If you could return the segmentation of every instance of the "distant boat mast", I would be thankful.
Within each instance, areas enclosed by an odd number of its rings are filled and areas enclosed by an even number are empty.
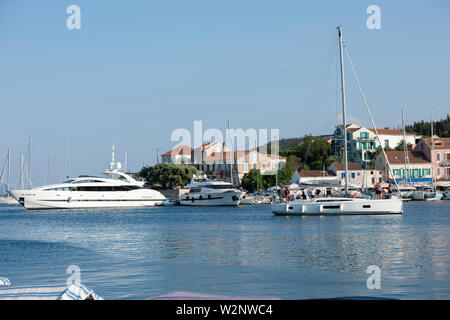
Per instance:
[[[344,151],[345,173],[345,190],[348,194],[348,166],[347,143],[347,136],[346,113],[346,104],[345,89],[344,72],[343,53],[342,26],[338,26],[339,42],[340,60],[341,82],[341,92],[342,102],[343,122],[344,144]]]

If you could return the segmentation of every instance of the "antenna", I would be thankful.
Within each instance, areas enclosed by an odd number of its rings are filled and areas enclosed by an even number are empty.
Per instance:
[[[64,137],[64,175],[63,180],[66,180],[67,178],[66,162],[67,152],[67,139],[68,138]]]
[[[125,156],[124,167],[124,171],[126,174],[127,170],[127,152],[125,152]]]
[[[47,172],[47,176],[46,181],[47,179],[47,184],[49,184],[50,176],[50,157],[48,157],[48,161]]]
[[[115,142],[113,142],[112,149],[112,159],[110,163],[110,170],[113,170],[115,166]]]

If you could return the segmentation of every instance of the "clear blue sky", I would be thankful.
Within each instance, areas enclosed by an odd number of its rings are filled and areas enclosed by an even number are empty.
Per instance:
[[[166,152],[174,143],[169,140],[172,131],[177,128],[192,129],[194,120],[203,120],[204,127],[224,129],[229,118],[233,128],[279,128],[281,137],[299,137],[306,133],[321,134],[332,132],[340,107],[336,95],[336,25],[343,24],[345,38],[378,127],[392,127],[400,124],[401,108],[406,108],[406,121],[429,120],[431,108],[435,119],[444,117],[450,110],[450,1],[268,1],[264,0],[250,1],[101,1],[97,0],[13,1],[1,0],[0,5],[0,87],[1,127],[0,153],[2,164],[9,145],[13,152],[13,181],[17,181],[18,153],[26,151],[28,136],[32,135],[33,183],[38,185],[44,182],[48,157],[51,162],[51,181],[56,182],[62,174],[64,136],[68,139],[70,175],[97,174],[107,166],[112,142],[116,141],[118,158],[123,161],[124,152],[128,152],[128,168],[138,170],[145,163],[155,163],[157,147]],[[347,67],[346,73],[349,117],[368,125],[368,119],[351,73]],[[81,9],[81,30],[67,30],[66,25],[66,7],[76,3]],[[381,30],[368,30],[366,26],[366,9],[371,3],[381,7]],[[325,72],[331,57],[330,69]]]

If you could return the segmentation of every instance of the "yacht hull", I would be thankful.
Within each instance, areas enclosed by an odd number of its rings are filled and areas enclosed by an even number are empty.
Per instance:
[[[113,192],[114,194],[92,192],[88,194],[84,193],[67,191],[63,192],[34,192],[31,190],[11,190],[10,193],[23,207],[29,210],[56,209],[82,209],[105,208],[149,207],[160,205],[166,200],[164,196],[159,193],[160,197],[154,195],[150,196],[142,195],[140,191],[120,192]]]
[[[275,215],[292,216],[324,216],[347,215],[372,215],[395,214],[403,214],[403,202],[398,199],[382,199],[378,200],[356,199],[337,199],[335,200],[317,201],[299,200],[287,203],[272,204],[272,211]]]
[[[238,206],[243,195],[242,192],[235,192],[227,191],[229,192],[217,193],[208,193],[204,192],[198,193],[193,194],[191,193],[181,196],[180,201],[180,205],[187,206]]]

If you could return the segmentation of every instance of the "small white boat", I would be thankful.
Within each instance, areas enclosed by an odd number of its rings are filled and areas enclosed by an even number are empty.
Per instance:
[[[431,187],[418,187],[417,190],[412,192],[412,197],[411,195],[412,200],[417,201],[432,201],[441,200],[443,197],[443,193],[442,195],[439,191],[435,190]]]
[[[9,196],[0,196],[0,205],[15,205],[19,204],[18,201],[13,198]]]
[[[443,200],[450,200],[450,187],[447,187],[443,193],[442,201]]]
[[[188,194],[183,194],[180,198],[180,205],[187,206],[235,206],[239,204],[243,196],[243,192],[233,187],[231,183],[220,181],[214,181],[207,179],[204,177],[199,181],[194,180],[197,177],[193,177],[191,181],[185,188],[190,190]]]

